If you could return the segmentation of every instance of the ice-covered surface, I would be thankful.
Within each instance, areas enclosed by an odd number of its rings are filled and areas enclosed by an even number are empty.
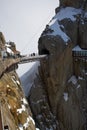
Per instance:
[[[53,30],[51,31],[53,32],[49,32],[45,35],[56,35],[54,36],[59,35],[67,44],[68,40],[69,40],[71,39],[67,36],[69,35],[65,35],[67,34],[63,31],[65,29],[61,30],[61,26],[63,25],[60,25],[58,21],[60,21],[64,19],[68,19],[72,21],[73,23],[76,19],[76,17],[75,16],[79,14],[81,14],[81,10],[80,9],[76,9],[72,7],[67,7],[65,8],[61,8],[60,10],[54,17],[50,22],[48,25],[49,25],[49,29]]]
[[[73,75],[68,81],[70,83],[71,81],[74,85],[78,83],[77,82],[76,76]]]
[[[35,62],[37,63],[33,65],[31,69],[27,72],[20,78],[22,83],[23,89],[25,93],[26,96],[28,96],[30,89],[31,88],[33,83],[36,76],[37,73],[38,75],[38,70],[39,62]]]
[[[67,101],[68,101],[68,93],[64,93],[63,96],[64,100]]]

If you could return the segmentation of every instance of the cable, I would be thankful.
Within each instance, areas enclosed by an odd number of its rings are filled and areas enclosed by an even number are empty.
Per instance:
[[[34,35],[30,38],[29,42],[25,45],[21,51],[21,52],[25,52],[23,51],[26,49],[26,45],[28,49],[28,44],[31,43],[32,39],[36,36],[42,27],[43,27],[44,23],[46,23],[46,22],[50,16],[51,14],[54,10],[54,8],[50,13],[50,15],[46,18],[45,19],[42,23],[40,27],[39,27]]]

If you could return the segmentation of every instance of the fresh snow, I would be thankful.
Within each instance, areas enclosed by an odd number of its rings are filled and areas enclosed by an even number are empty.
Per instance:
[[[75,76],[74,75],[67,81],[70,82],[71,82],[75,85],[77,82],[77,80]]]
[[[64,8],[61,8],[60,12],[58,12],[56,16],[53,18],[56,18],[60,21],[67,18],[68,19],[72,20],[70,21],[75,21],[76,19],[75,15],[80,14],[81,14],[81,9],[77,9],[72,7],[68,7]]]
[[[51,21],[53,22],[48,25],[51,27],[48,27],[54,31],[52,33],[48,33],[48,35],[56,35],[54,36],[59,35],[61,35],[59,36],[63,38],[62,39],[66,42],[70,39],[61,29],[61,27],[60,29],[61,25],[59,25],[57,19]]]
[[[63,96],[65,101],[68,101],[68,93],[64,93]]]
[[[53,36],[60,35],[58,36],[62,37],[62,39],[67,43],[69,39],[70,41],[70,38],[65,34],[66,33],[62,31],[61,28],[62,25],[61,25],[57,22],[67,18],[68,19],[69,19],[74,22],[76,19],[75,15],[80,14],[81,14],[81,9],[76,9],[72,7],[67,7],[65,8],[61,8],[60,12],[58,12],[50,22],[48,25],[49,25],[49,29],[53,30],[53,32],[48,32],[47,35],[55,35]]]

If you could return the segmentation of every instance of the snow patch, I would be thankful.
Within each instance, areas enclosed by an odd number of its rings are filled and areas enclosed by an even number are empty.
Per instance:
[[[36,130],[41,130],[38,128],[36,128]]]
[[[77,82],[77,80],[75,76],[74,75],[68,80],[69,84],[71,82],[75,85]]]
[[[7,52],[11,54],[15,54],[14,53],[11,49],[7,47]]]
[[[75,15],[81,14],[81,9],[77,9],[72,7],[65,7],[67,8],[63,8],[59,11],[61,12],[58,12],[56,16],[53,18],[56,18],[61,21],[61,20],[66,19],[66,18],[72,20],[70,21],[75,21],[76,19]]]
[[[25,104],[28,104],[27,100],[24,98],[20,100]]]
[[[32,117],[30,116],[28,117],[26,123],[22,126],[26,129],[29,125],[29,122],[32,121],[32,122],[35,126],[35,123]]]
[[[21,114],[22,112],[26,110],[25,106],[23,105],[20,106],[23,108],[17,109],[17,112]]]
[[[79,85],[78,83],[77,89],[81,87],[80,83]]]
[[[75,15],[80,14],[81,14],[81,9],[76,9],[72,7],[65,7],[67,8],[63,8],[59,11],[61,12],[58,12],[50,22],[48,25],[48,29],[51,29],[52,31],[53,32],[49,32],[45,35],[54,35],[54,36],[58,35],[67,43],[70,39],[62,29],[61,31],[61,26],[64,30],[64,26],[59,24],[58,20],[59,21],[60,21],[64,19],[69,19],[74,22],[76,19]]]
[[[64,93],[63,96],[64,100],[67,101],[68,101],[68,93]]]
[[[80,80],[84,80],[82,79],[84,78],[79,76],[78,79]]]
[[[19,86],[20,84],[20,83],[17,79],[16,82]]]
[[[56,19],[52,21],[53,22],[49,24],[50,27],[48,28],[54,31],[50,33],[49,31],[47,35],[56,35],[54,36],[59,35],[61,38],[62,36],[62,38],[65,42],[69,42],[68,41],[70,38],[62,31],[60,27],[62,25],[59,25],[57,20]]]
[[[71,50],[74,51],[82,51],[82,50],[78,44],[77,46],[76,46]]]
[[[23,127],[20,123],[19,128],[19,130],[23,130]]]

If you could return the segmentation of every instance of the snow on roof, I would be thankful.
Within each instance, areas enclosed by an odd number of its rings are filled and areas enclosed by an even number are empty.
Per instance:
[[[63,40],[67,43],[69,39],[70,41],[70,38],[61,30],[60,26],[62,26],[57,22],[67,18],[71,20],[71,21],[75,21],[76,19],[75,15],[82,13],[81,12],[81,10],[80,9],[76,9],[72,7],[67,7],[65,8],[61,8],[60,12],[57,13],[54,17],[49,24],[49,29],[53,30],[53,32],[48,32],[47,35],[56,35],[54,36],[58,35],[61,36]]]
[[[65,101],[68,101],[68,93],[63,93],[63,97]]]
[[[75,46],[72,50],[73,51],[87,51],[87,50],[81,49],[79,45]]]
[[[70,82],[71,82],[75,85],[77,82],[77,80],[75,76],[74,75],[67,81]]]

